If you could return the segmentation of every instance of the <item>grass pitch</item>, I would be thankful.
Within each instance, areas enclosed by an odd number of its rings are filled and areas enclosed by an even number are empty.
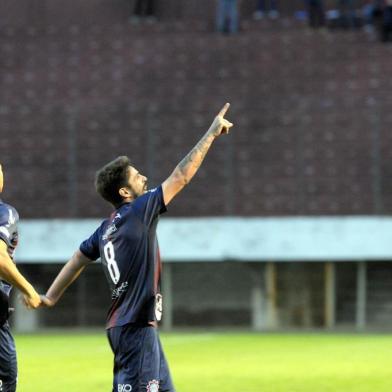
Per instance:
[[[169,361],[177,392],[341,392],[392,392],[392,335],[365,335],[293,334],[199,333],[161,334],[162,341]],[[100,334],[26,335],[16,335],[16,340],[19,358],[19,392],[111,392],[111,384],[112,356],[104,332]]]

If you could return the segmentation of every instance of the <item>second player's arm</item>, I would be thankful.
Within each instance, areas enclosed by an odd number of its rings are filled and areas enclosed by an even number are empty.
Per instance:
[[[177,166],[169,177],[162,183],[163,196],[165,205],[168,205],[173,198],[189,183],[200,167],[207,153],[215,139],[222,134],[227,133],[233,124],[226,120],[224,117],[230,105],[227,103],[218,114],[215,118],[209,129],[196,145],[194,147]]]
[[[77,250],[72,257],[64,266],[57,276],[48,290],[45,296],[42,296],[42,304],[45,306],[54,306],[58,301],[61,297],[67,288],[76,280],[87,265],[93,261],[83,255],[83,253],[79,250]]]
[[[20,290],[23,293],[26,305],[30,307],[35,308],[39,306],[40,302],[40,298],[38,294],[33,287],[19,271],[15,264],[11,259],[7,251],[7,245],[4,241],[0,240],[0,278],[3,279]]]

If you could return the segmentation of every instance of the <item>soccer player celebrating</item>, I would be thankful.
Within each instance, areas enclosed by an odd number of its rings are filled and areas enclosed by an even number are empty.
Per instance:
[[[223,118],[229,107],[227,103],[218,114],[207,132],[164,182],[157,188],[147,191],[147,178],[132,167],[128,158],[121,156],[107,164],[97,172],[95,184],[97,192],[114,207],[114,211],[78,249],[57,276],[45,296],[42,296],[42,306],[54,306],[66,289],[80,274],[87,265],[100,257],[108,281],[112,289],[112,300],[107,319],[107,333],[110,345],[114,355],[114,369],[113,392],[175,392],[156,328],[162,314],[162,296],[160,292],[161,264],[156,235],[156,230],[159,216],[166,211],[166,207],[177,194],[188,184],[199,168],[214,140],[220,135],[228,133],[233,124]]]
[[[19,217],[17,211],[11,206],[4,203],[0,200],[0,392],[12,392],[16,391],[17,374],[17,364],[15,344],[11,334],[8,322],[9,312],[9,296],[13,286],[17,287],[23,294],[25,304],[31,308],[37,308],[41,302],[39,294],[35,291],[31,284],[21,275],[13,261],[13,256],[18,240],[17,224]],[[3,174],[1,164],[0,167],[0,194],[3,189]]]

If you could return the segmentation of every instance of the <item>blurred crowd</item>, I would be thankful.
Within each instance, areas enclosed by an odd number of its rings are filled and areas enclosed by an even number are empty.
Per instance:
[[[326,10],[324,6],[324,0],[306,0],[308,19],[310,27],[314,28],[327,27],[333,28],[354,29],[362,28],[368,32],[377,32],[381,41],[386,42],[391,40],[392,22],[392,0],[368,0],[363,4],[358,4],[358,0],[337,0],[335,9],[330,10]]]
[[[307,18],[310,28],[321,28],[326,27],[331,28],[354,29],[362,28],[369,32],[377,32],[381,41],[385,42],[391,41],[392,35],[392,0],[368,0],[364,3],[357,0],[336,0],[335,8],[326,10],[324,0],[304,0],[304,12],[297,11],[296,16],[303,19]],[[216,23],[216,27],[219,32],[226,33],[237,33],[239,26],[239,12],[240,0],[218,0]],[[253,16],[255,20],[260,20],[264,18],[277,19],[280,15],[278,7],[277,0],[258,0]]]
[[[133,23],[138,23],[143,20],[152,23],[156,21],[156,17],[155,0],[135,0],[134,5],[133,11],[133,15],[131,19]]]
[[[303,0],[303,6],[304,10],[298,10],[295,15],[298,18],[307,20],[311,28],[352,29],[358,29],[362,28],[369,33],[377,33],[381,41],[386,42],[392,40],[392,0],[368,0],[364,1],[356,0],[336,0],[334,9],[326,9],[325,4],[325,0]],[[238,33],[240,29],[240,11],[241,0],[216,0],[216,30],[221,33],[232,34]],[[155,0],[133,0],[132,20],[135,24],[144,21],[152,23],[156,21],[156,7]],[[254,20],[259,21],[265,18],[275,20],[280,17],[278,0],[256,0],[253,16]]]

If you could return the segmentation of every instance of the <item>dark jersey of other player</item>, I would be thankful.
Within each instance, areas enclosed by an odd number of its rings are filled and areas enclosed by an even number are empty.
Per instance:
[[[107,319],[107,329],[128,324],[146,325],[152,322],[159,321],[161,309],[160,280],[161,266],[156,231],[159,215],[166,211],[163,199],[162,187],[161,186],[143,194],[131,202],[125,203],[115,210],[109,219],[104,220],[99,228],[86,240],[80,246],[81,252],[91,260],[97,260],[100,256],[107,279],[112,290],[112,300]]]
[[[15,208],[9,205],[4,203],[0,200],[0,239],[6,243],[9,256],[13,259],[14,252],[17,245],[18,239],[17,223],[19,219],[19,216]],[[8,298],[13,287],[8,283],[0,279],[0,289]]]

